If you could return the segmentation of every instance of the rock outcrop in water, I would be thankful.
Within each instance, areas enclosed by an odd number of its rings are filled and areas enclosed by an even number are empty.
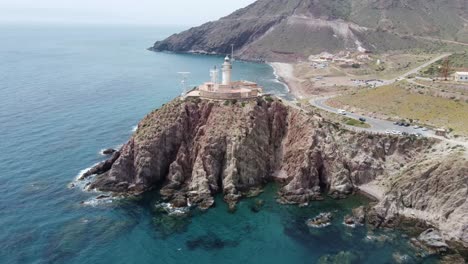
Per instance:
[[[89,188],[119,193],[138,194],[158,187],[162,196],[175,207],[182,207],[191,204],[206,210],[214,204],[214,194],[222,193],[232,209],[240,198],[254,192],[270,181],[280,182],[279,201],[283,203],[302,204],[319,199],[325,194],[340,197],[352,193],[356,186],[368,183],[378,178],[391,183],[390,192],[374,211],[370,220],[379,224],[402,212],[404,206],[443,217],[433,223],[456,226],[458,232],[449,238],[468,242],[466,206],[466,166],[463,162],[446,164],[441,156],[437,162],[424,161],[435,142],[427,139],[358,133],[346,130],[339,125],[327,121],[317,114],[304,112],[287,106],[280,101],[268,98],[247,102],[217,102],[197,99],[175,100],[152,112],[141,121],[136,132],[132,137],[113,158],[99,166],[98,175]],[[456,165],[452,171],[449,165]]]

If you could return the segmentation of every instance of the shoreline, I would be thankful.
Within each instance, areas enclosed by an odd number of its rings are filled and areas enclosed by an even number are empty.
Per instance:
[[[268,65],[273,69],[273,75],[275,76],[275,80],[279,83],[280,83],[285,86],[286,89],[288,93],[291,93],[291,90],[289,86],[286,82],[283,77],[281,77],[277,72],[277,68],[272,64],[274,63],[265,63]]]
[[[288,91],[294,98],[299,99],[303,98],[302,94],[303,94],[299,80],[296,79],[294,75],[294,68],[293,64],[288,63],[276,62],[268,62],[267,64],[271,67],[273,68],[274,74],[277,78],[278,81],[282,83],[286,86]]]

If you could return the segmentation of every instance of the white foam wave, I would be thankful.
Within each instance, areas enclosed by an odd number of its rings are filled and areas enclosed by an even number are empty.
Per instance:
[[[123,144],[120,144],[110,149],[116,150],[120,150],[123,146]],[[105,150],[108,150],[106,149],[101,149],[99,152],[100,155],[103,156],[110,156],[103,153]]]
[[[356,224],[348,224],[344,222],[343,223],[344,225],[348,227],[355,228],[356,226]]]
[[[83,205],[90,206],[94,207],[102,205],[112,204],[114,200],[112,197],[106,198],[98,199],[94,197],[87,200],[82,203]]]
[[[190,207],[185,207],[177,208],[173,207],[173,205],[169,203],[160,203],[155,205],[155,206],[158,210],[159,208],[163,209],[168,215],[184,215],[188,213],[190,209]]]
[[[331,223],[320,224],[316,225],[317,224],[310,224],[309,222],[308,226],[310,227],[317,228],[322,228],[327,227],[331,225]]]
[[[79,181],[82,176],[88,171],[94,167],[99,164],[99,163],[100,162],[96,163],[93,165],[87,168],[80,170],[80,171],[75,178],[74,182],[75,181]]]
[[[134,125],[136,126],[133,126],[131,132],[132,130],[132,133],[136,132],[138,129],[138,125]]]

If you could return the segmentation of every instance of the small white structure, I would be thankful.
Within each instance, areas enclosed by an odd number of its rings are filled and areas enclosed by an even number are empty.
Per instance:
[[[468,72],[457,72],[453,75],[455,76],[455,81],[460,82],[468,82]]]

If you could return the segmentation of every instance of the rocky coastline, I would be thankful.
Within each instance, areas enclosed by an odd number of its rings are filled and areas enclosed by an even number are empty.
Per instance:
[[[191,205],[205,210],[214,205],[214,195],[221,193],[231,209],[234,210],[239,199],[259,193],[262,187],[269,182],[276,182],[281,186],[278,192],[278,203],[305,205],[314,200],[322,200],[325,194],[340,199],[359,190],[359,186],[377,182],[386,192],[377,204],[365,211],[367,222],[377,227],[394,227],[404,218],[420,219],[439,229],[442,240],[456,243],[466,247],[468,242],[466,187],[468,163],[455,151],[435,152],[442,144],[434,140],[384,135],[372,135],[350,131],[335,123],[327,121],[317,113],[302,111],[289,107],[278,99],[268,97],[246,102],[225,101],[220,102],[197,99],[176,99],[147,115],[139,124],[137,130],[128,142],[109,159],[99,164],[84,174],[82,180],[92,175],[94,179],[88,188],[113,193],[117,195],[137,195],[157,188],[165,201],[175,208]],[[361,222],[362,217],[351,216],[348,221]]]

